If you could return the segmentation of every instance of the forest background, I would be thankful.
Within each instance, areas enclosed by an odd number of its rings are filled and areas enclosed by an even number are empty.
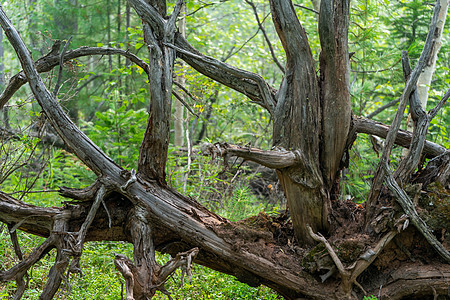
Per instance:
[[[272,145],[271,117],[262,107],[250,104],[244,95],[210,80],[179,60],[174,68],[180,79],[174,87],[173,123],[166,174],[168,184],[233,222],[263,212],[275,217],[286,210],[286,204],[273,171],[237,160],[224,164],[223,160],[205,155],[203,145],[222,141],[269,150]],[[424,1],[370,0],[351,1],[351,21],[349,27],[349,46],[351,53],[351,106],[354,114],[390,124],[396,112],[398,99],[405,88],[399,51],[407,50],[413,63],[418,59],[424,43],[432,13],[432,6]],[[147,77],[141,68],[120,55],[80,58],[65,64],[59,96],[61,103],[72,119],[104,152],[127,169],[136,169],[140,144],[144,135],[149,103]],[[60,140],[49,132],[44,143],[36,132],[47,132],[48,126],[28,87],[22,87],[2,110],[0,128],[1,138],[0,189],[23,201],[39,206],[62,206],[66,200],[57,193],[60,186],[84,188],[95,180],[95,175],[64,147]],[[85,46],[123,49],[146,59],[141,21],[124,0],[89,1],[79,0],[28,0],[3,2],[3,7],[31,50],[35,59],[47,54],[56,40],[67,42],[69,50]],[[268,2],[255,0],[229,1],[187,1],[185,13],[185,36],[196,49],[230,64],[259,74],[272,86],[280,85],[284,54],[275,32]],[[124,289],[123,277],[115,270],[113,259],[115,252],[132,256],[132,245],[122,242],[90,242],[85,245],[82,266],[83,276],[70,277],[71,290],[60,290],[59,299],[119,299]],[[252,288],[226,275],[195,265],[192,283],[184,282],[180,271],[169,280],[168,289],[176,299],[278,299],[278,295],[265,287]],[[377,146],[381,142],[370,136],[360,136],[350,151],[350,167],[344,170],[341,182],[341,199],[354,201],[356,207],[367,199],[378,162]],[[450,42],[444,38],[429,94],[429,107],[435,106],[449,86]],[[297,14],[306,31],[314,58],[318,61],[320,47],[316,23],[317,13],[310,1],[294,1]],[[9,79],[22,69],[15,53],[6,39],[0,34],[0,92],[4,89]],[[46,276],[55,259],[54,254],[49,254],[31,269],[29,286],[23,298],[36,300],[46,280]],[[449,111],[448,105],[433,119],[427,139],[445,147],[450,148]],[[18,260],[12,249],[7,226],[0,226],[0,271],[10,269]],[[45,239],[22,232],[17,232],[25,256]],[[0,299],[8,299],[15,291],[15,282],[0,283]],[[43,76],[47,84],[54,85],[59,74],[56,68]],[[400,158],[403,149],[394,147],[393,157]],[[160,262],[168,261],[168,255],[159,255]],[[443,36],[449,36],[449,29],[444,29]],[[402,124],[406,130],[406,117]]]

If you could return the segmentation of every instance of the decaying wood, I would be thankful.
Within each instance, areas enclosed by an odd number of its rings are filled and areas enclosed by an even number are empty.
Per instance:
[[[426,223],[421,219],[416,210],[411,200],[402,188],[398,185],[393,176],[386,162],[384,166],[386,174],[386,182],[390,190],[393,192],[402,208],[409,217],[411,219],[411,223],[415,225],[418,230],[423,234],[426,239],[435,250],[450,264],[450,253],[436,238],[428,227]]]
[[[363,118],[357,118],[354,122],[354,127],[356,132],[368,134],[375,135],[382,138],[386,138],[388,133],[390,130],[390,126],[384,124],[379,122]],[[445,147],[429,141],[425,141],[423,152],[426,156],[431,158],[438,156],[442,154],[446,151]],[[405,148],[409,148],[411,144],[412,138],[412,133],[404,130],[399,130],[397,135],[395,139],[395,144],[399,145]]]
[[[205,154],[213,156],[211,157],[221,156],[225,157],[230,156],[234,156],[242,158],[246,160],[252,161],[272,169],[281,169],[298,165],[304,167],[305,163],[304,159],[299,151],[287,151],[283,149],[266,150],[264,151],[259,149],[248,147],[243,147],[226,143],[208,144],[206,143],[202,145],[202,153]]]

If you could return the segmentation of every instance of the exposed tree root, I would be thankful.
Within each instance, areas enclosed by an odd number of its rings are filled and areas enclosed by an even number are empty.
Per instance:
[[[399,232],[393,231],[388,232],[377,244],[373,249],[369,249],[356,261],[350,267],[345,267],[329,242],[319,233],[316,235],[308,225],[309,232],[313,239],[324,244],[340,275],[342,284],[342,289],[345,296],[351,300],[352,286],[354,283],[365,295],[366,293],[365,289],[356,281],[359,275],[370,266],[370,265],[380,253]]]
[[[386,174],[386,182],[389,188],[395,196],[403,209],[410,219],[412,224],[418,229],[430,244],[439,254],[442,257],[450,264],[450,253],[436,238],[432,233],[425,222],[421,219],[416,210],[413,203],[403,189],[398,185],[393,176],[387,163],[384,166]]]
[[[154,296],[155,292],[159,290],[171,299],[170,294],[165,287],[165,283],[169,276],[179,268],[182,268],[183,272],[182,279],[185,273],[190,281],[192,278],[192,263],[199,250],[198,248],[194,248],[186,252],[179,253],[172,259],[162,266],[156,262],[155,255],[155,248],[152,237],[151,227],[148,221],[148,215],[146,210],[137,206],[129,212],[127,228],[132,238],[134,247],[134,263],[128,258],[117,253],[114,261],[116,267],[122,274],[126,283],[126,290],[127,300],[134,300],[149,299]]]

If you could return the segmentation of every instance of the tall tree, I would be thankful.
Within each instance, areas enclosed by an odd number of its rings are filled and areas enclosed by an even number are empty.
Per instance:
[[[416,67],[411,71],[407,54],[403,52],[403,66],[406,83],[392,127],[361,118],[352,118],[350,98],[350,71],[348,41],[350,1],[321,0],[318,22],[321,50],[318,72],[306,32],[298,18],[292,1],[270,0],[271,16],[286,56],[285,73],[278,89],[273,88],[259,75],[229,65],[199,52],[177,31],[176,22],[184,2],[178,0],[170,14],[165,0],[128,0],[142,22],[148,63],[125,51],[114,48],[83,48],[67,52],[63,57],[54,53],[34,63],[25,44],[4,11],[0,9],[0,24],[19,57],[25,76],[34,95],[49,121],[70,150],[97,175],[97,180],[89,187],[81,190],[61,187],[61,195],[80,201],[78,205],[69,205],[59,208],[40,208],[28,205],[0,191],[0,220],[9,225],[10,231],[24,230],[47,238],[34,252],[11,269],[0,272],[0,281],[16,280],[18,284],[16,298],[20,298],[24,290],[24,277],[29,268],[51,249],[56,248],[57,256],[40,299],[50,299],[54,296],[67,273],[79,272],[79,262],[85,240],[129,240],[134,246],[133,260],[118,254],[114,262],[126,281],[127,299],[149,299],[158,291],[168,294],[164,284],[168,276],[179,267],[189,270],[193,261],[232,275],[251,285],[265,284],[289,299],[360,299],[366,292],[394,299],[446,295],[448,291],[450,253],[418,214],[411,199],[404,189],[418,165],[421,154],[435,158],[427,170],[414,178],[425,185],[438,180],[445,189],[449,183],[449,152],[444,148],[425,140],[427,127],[450,96],[448,91],[435,109],[421,115],[421,130],[414,130],[414,134],[398,130],[408,101],[414,103],[417,79],[430,57],[440,5],[437,1],[425,46]],[[165,170],[169,147],[173,74],[176,56],[202,74],[243,94],[269,112],[273,120],[273,150],[264,150],[221,143],[208,148],[214,155],[237,156],[276,170],[288,203],[294,236],[289,235],[289,227],[280,220],[261,215],[250,220],[233,223],[211,212],[196,202],[179,194],[167,185]],[[126,56],[148,73],[150,105],[146,131],[141,145],[137,170],[127,171],[110,158],[69,119],[54,96],[42,82],[39,73],[42,63],[49,69],[74,55],[117,54]],[[336,199],[341,170],[348,162],[348,151],[360,131],[386,138],[386,144],[365,210]],[[410,148],[408,155],[395,172],[391,172],[390,155],[394,143]],[[394,253],[410,253],[417,242],[422,242],[420,255],[426,257],[426,263],[419,264],[411,258],[400,260]],[[155,260],[155,250],[172,253],[173,259],[163,266]],[[101,202],[106,209],[99,209]]]

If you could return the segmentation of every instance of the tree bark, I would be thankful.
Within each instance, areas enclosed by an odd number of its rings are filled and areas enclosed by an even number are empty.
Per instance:
[[[348,46],[348,34],[350,1],[346,0],[341,1],[337,0],[322,0],[320,5],[319,26],[319,33],[322,50],[320,56],[320,82],[321,102],[322,128],[320,154],[320,159],[325,185],[329,192],[332,187],[336,174],[341,168],[341,160],[344,154],[351,121],[350,84],[350,70]]]
[[[156,180],[165,185],[165,166],[167,159],[168,147],[169,143],[172,88],[172,77],[175,59],[175,51],[163,44],[173,43],[175,34],[175,23],[181,8],[182,2],[178,2],[172,15],[166,24],[164,24],[161,17],[166,15],[165,1],[151,1],[154,6],[148,4],[141,0],[132,0],[131,3],[140,17],[144,20],[143,31],[144,29],[144,39],[147,45],[149,52],[149,72],[150,94],[150,109],[147,127],[141,146],[139,159],[138,170],[141,174],[149,179]],[[149,11],[151,17],[159,21],[154,23],[147,19]],[[157,12],[153,7],[157,8]]]
[[[184,105],[179,101],[175,102],[174,127],[174,147],[182,147],[184,143],[184,125],[183,127],[184,119]],[[180,14],[181,19],[178,22],[178,26],[181,36],[185,38],[186,26],[186,7],[184,4]],[[179,73],[175,80],[181,85],[184,86],[185,84],[185,71],[183,70],[184,64],[181,62],[179,62]],[[184,94],[182,94],[183,99],[184,101]]]
[[[276,97],[277,104],[274,113],[274,123],[273,128],[274,146],[290,150],[298,150],[302,155],[304,162],[300,165],[277,170],[277,173],[287,199],[297,238],[300,243],[314,244],[313,240],[308,233],[307,225],[311,226],[314,232],[327,230],[329,226],[327,218],[329,203],[323,185],[322,175],[319,164],[319,145],[320,137],[317,128],[321,127],[319,90],[313,58],[306,34],[298,20],[291,2],[274,0],[270,2],[274,24],[286,53],[286,73]]]

